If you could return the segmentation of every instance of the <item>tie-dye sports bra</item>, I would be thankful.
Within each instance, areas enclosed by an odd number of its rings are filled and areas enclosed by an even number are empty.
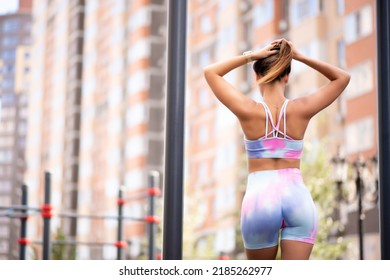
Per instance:
[[[255,140],[251,140],[245,139],[245,146],[247,153],[248,158],[273,158],[296,159],[300,159],[302,154],[303,146],[303,140],[295,140],[290,137],[286,134],[286,108],[289,100],[286,99],[281,109],[279,116],[278,121],[276,125],[274,125],[270,109],[268,107],[264,102],[260,101],[265,110],[266,114],[266,123],[265,136]],[[284,123],[284,130],[283,132],[279,130],[280,124],[283,116]],[[272,130],[268,133],[268,127],[269,119],[272,126]],[[278,137],[278,135],[282,135],[284,137]]]

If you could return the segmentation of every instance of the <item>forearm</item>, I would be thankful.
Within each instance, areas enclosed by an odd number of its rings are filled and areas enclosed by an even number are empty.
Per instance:
[[[322,61],[317,60],[300,54],[296,57],[293,58],[303,63],[316,70],[322,74],[327,78],[332,81],[338,79],[345,78],[349,78],[349,74],[345,71],[337,67]]]
[[[214,73],[220,76],[224,76],[225,75],[234,69],[246,64],[247,63],[247,59],[245,55],[240,55],[215,63],[210,65],[204,68],[205,75],[207,73]]]

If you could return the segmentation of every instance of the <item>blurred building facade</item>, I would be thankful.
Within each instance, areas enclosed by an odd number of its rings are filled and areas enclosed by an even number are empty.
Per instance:
[[[113,0],[107,1],[87,0],[57,1],[34,2],[33,13],[33,63],[37,66],[32,75],[29,114],[30,121],[27,145],[27,168],[25,180],[31,191],[30,204],[39,205],[43,204],[43,173],[48,170],[52,175],[52,202],[56,213],[72,213],[113,216],[117,214],[118,192],[121,187],[125,195],[124,216],[142,219],[146,214],[147,197],[132,199],[146,193],[148,185],[148,171],[155,170],[162,172],[164,126],[166,4],[164,0],[137,1]],[[52,225],[53,234],[59,227],[68,241],[84,243],[76,247],[76,259],[115,259],[117,249],[114,245],[117,241],[117,220],[107,219],[79,219],[59,218],[54,215]],[[145,223],[125,219],[122,239],[130,245],[125,250],[124,258],[136,258],[145,253],[146,245]],[[34,241],[42,239],[42,225],[40,217],[35,217],[29,224],[29,237]],[[41,248],[38,241],[35,246],[38,259]]]
[[[202,68],[214,61],[220,59],[240,53],[240,46],[242,30],[242,12],[237,7],[237,1],[217,1],[189,1],[189,26],[190,30],[189,43],[188,88],[186,112],[187,123],[186,160],[186,190],[187,198],[186,202],[187,212],[193,218],[188,218],[196,251],[196,256],[202,258],[215,257],[222,253],[230,253],[235,250],[236,245],[237,205],[242,191],[239,170],[245,167],[240,157],[242,153],[242,139],[238,133],[239,127],[238,123],[233,115],[211,95],[203,77]],[[236,84],[243,80],[240,74],[236,72],[229,76],[229,80]],[[212,248],[212,252],[207,252],[206,248]]]
[[[375,48],[375,8],[373,0],[356,1],[348,0],[246,0],[212,1],[190,0],[190,35],[189,100],[187,108],[187,122],[188,130],[187,153],[188,191],[191,196],[188,200],[197,201],[188,205],[196,205],[202,213],[229,213],[232,209],[239,210],[245,181],[245,165],[242,133],[232,114],[226,111],[208,89],[201,72],[202,68],[208,64],[226,57],[240,54],[245,50],[261,48],[276,38],[288,38],[304,54],[336,65],[350,72],[352,77],[351,82],[342,97],[313,119],[306,133],[305,143],[310,145],[313,156],[321,145],[326,145],[328,155],[335,155],[341,150],[351,163],[360,154],[368,159],[376,154],[376,125]],[[218,219],[218,215],[204,215],[199,223],[197,233],[199,240],[214,240],[214,255],[222,251],[234,252],[234,246],[218,234],[225,230],[225,238],[232,238],[232,229],[239,224],[238,216],[232,216],[224,222]],[[288,87],[288,98],[294,98],[312,93],[326,82],[326,78],[301,63],[294,61]],[[250,66],[243,66],[225,77],[244,93],[257,100],[261,97],[255,84],[253,71]],[[366,227],[366,258],[379,259],[378,221],[372,220],[377,213],[370,214]],[[346,227],[345,235],[354,243],[357,239],[356,222],[356,204],[348,205],[343,208]],[[358,252],[352,249],[345,258],[357,258]],[[222,198],[223,203],[217,203]],[[221,205],[216,210],[215,205]],[[200,251],[203,245],[199,243]],[[349,185],[353,184],[353,177]]]
[[[14,204],[20,204],[21,198],[21,187],[23,183],[23,174],[25,170],[25,159],[24,159],[27,128],[27,97],[28,79],[30,71],[30,52],[29,47],[31,43],[31,0],[27,1],[19,1],[19,8],[16,12],[0,16],[0,89],[1,106],[0,125],[0,206],[8,206]],[[19,251],[18,236],[20,229],[20,223],[19,219],[11,219],[4,216],[0,218],[0,259],[19,259]]]
[[[363,227],[364,259],[380,259],[379,213],[377,202],[366,199],[371,191],[377,187],[372,159],[377,155],[378,132],[377,111],[377,80],[376,23],[375,12],[376,6],[374,0],[363,0],[359,1],[345,0],[344,9],[344,41],[345,47],[344,62],[346,67],[351,75],[351,82],[343,96],[344,130],[344,148],[347,159],[351,162],[357,161],[358,156],[362,158],[366,166],[361,175],[364,187],[363,200]],[[357,200],[353,204],[345,205],[346,213],[343,220],[347,224],[345,233],[355,244],[359,243]],[[347,258],[354,258],[359,255],[358,245],[348,252]],[[355,187],[352,183],[351,190],[355,192]]]

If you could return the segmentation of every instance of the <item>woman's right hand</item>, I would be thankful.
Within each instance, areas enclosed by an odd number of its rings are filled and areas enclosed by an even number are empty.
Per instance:
[[[298,60],[302,56],[298,51],[295,46],[291,41],[289,41],[284,38],[280,39],[279,39],[272,42],[271,44],[279,44],[283,41],[284,41],[290,46],[292,54],[292,58]]]
[[[251,55],[252,60],[256,60],[268,57],[268,56],[276,54],[279,51],[273,49],[274,45],[272,42],[271,44],[270,44],[259,50],[253,51]]]

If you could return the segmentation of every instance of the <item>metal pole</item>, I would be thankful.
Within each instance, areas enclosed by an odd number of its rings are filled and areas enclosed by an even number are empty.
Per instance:
[[[363,233],[363,222],[364,216],[362,209],[362,193],[363,189],[361,175],[359,169],[361,167],[357,166],[358,171],[357,172],[356,185],[358,197],[358,223],[359,243],[359,252],[360,260],[364,260]]]
[[[159,186],[159,173],[156,171],[151,171],[149,174],[149,211],[148,215],[153,218],[155,214],[155,209],[156,191],[155,191]],[[156,256],[156,251],[155,240],[157,232],[157,225],[155,222],[151,222],[149,223],[148,224],[148,234],[149,246],[148,250],[149,260],[154,260]]]
[[[377,41],[378,85],[377,83],[378,91],[377,105],[378,107],[378,130],[379,134],[378,140],[379,154],[379,193],[380,201],[379,205],[380,209],[380,226],[381,248],[381,260],[390,260],[390,171],[390,100],[389,96],[390,86],[390,2],[378,0],[376,2],[377,28]]]
[[[42,209],[43,223],[43,260],[50,260],[50,233],[51,211],[51,175],[49,172],[45,172],[44,183],[44,205]]]
[[[337,198],[336,196],[337,201],[336,214],[336,221],[340,223],[341,221],[341,211],[342,195],[342,186],[343,182],[339,180],[336,182],[337,186]],[[336,236],[339,237],[342,235],[342,231],[341,233],[340,228],[338,225]]]
[[[165,159],[164,202],[163,246],[163,259],[172,260],[178,260],[182,258],[183,206],[183,169],[184,147],[184,119],[185,97],[185,75],[186,45],[186,34],[187,0],[170,0],[168,10],[168,40],[167,83],[166,123],[165,138]]]
[[[123,197],[123,192],[122,187],[119,188],[118,197],[118,203],[117,201],[118,207],[118,221],[117,240],[117,244],[116,242],[117,250],[117,260],[122,260],[123,252],[122,247],[123,249],[123,244],[122,240],[123,236],[123,206],[124,202]]]
[[[21,222],[20,239],[19,241],[20,245],[20,260],[25,260],[26,258],[26,248],[27,242],[26,244],[27,238],[26,240],[27,234],[27,210],[22,210],[22,213],[26,215],[26,216],[20,218]],[[22,185],[22,192],[21,205],[27,207],[28,203],[28,190],[26,185]]]

